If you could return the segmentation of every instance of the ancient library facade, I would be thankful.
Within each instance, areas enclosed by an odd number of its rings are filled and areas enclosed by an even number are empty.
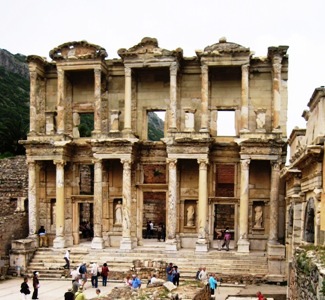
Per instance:
[[[268,47],[265,57],[256,57],[250,49],[222,38],[216,43],[194,52],[194,57],[183,57],[183,49],[170,50],[159,48],[156,38],[143,38],[138,45],[118,50],[119,58],[109,59],[105,48],[83,41],[65,43],[50,51],[51,62],[35,54],[28,57],[31,84],[30,99],[30,129],[27,139],[21,142],[26,146],[29,180],[29,238],[37,240],[37,230],[42,225],[47,230],[50,246],[61,248],[77,245],[87,238],[95,250],[113,247],[130,250],[143,244],[147,238],[161,238],[167,251],[177,251],[182,248],[192,249],[197,252],[207,252],[218,247],[217,232],[227,229],[231,234],[230,248],[240,254],[256,250],[266,251],[273,257],[284,257],[285,215],[284,188],[280,181],[280,169],[284,166],[286,157],[287,85],[288,67],[287,46]]]

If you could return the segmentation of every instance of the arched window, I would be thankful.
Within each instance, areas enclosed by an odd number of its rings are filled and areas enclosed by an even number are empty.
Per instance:
[[[314,202],[313,198],[310,198],[308,201],[306,208],[305,215],[304,238],[305,241],[310,243],[314,243],[314,238],[315,218],[315,211]]]

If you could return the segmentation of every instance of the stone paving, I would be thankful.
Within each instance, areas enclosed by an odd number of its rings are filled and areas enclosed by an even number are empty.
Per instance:
[[[248,300],[252,299],[256,300],[257,298],[252,298],[251,296],[256,294],[256,292],[260,290],[264,294],[271,295],[282,294],[286,293],[286,286],[270,285],[253,285],[251,286],[221,286],[219,290],[216,294],[215,300],[222,300],[226,299],[231,300]],[[60,300],[64,299],[64,294],[70,287],[70,281],[66,281],[44,280],[40,279],[39,300]],[[0,300],[12,300],[21,299],[20,291],[20,285],[23,281],[22,278],[14,278],[0,282]],[[120,282],[109,282],[107,287],[99,286],[103,294],[107,294],[115,287],[120,287],[124,284]],[[91,299],[96,296],[95,289],[91,287],[91,286],[88,280],[85,291],[86,299]],[[32,287],[32,283],[29,279],[29,286]]]

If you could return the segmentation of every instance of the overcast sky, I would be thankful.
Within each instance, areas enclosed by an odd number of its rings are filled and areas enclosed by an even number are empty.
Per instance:
[[[104,47],[108,53],[108,58],[118,58],[117,50],[121,48],[129,48],[140,42],[143,37],[156,37],[160,47],[171,50],[181,47],[185,56],[195,56],[195,50],[204,48],[219,41],[219,37],[226,37],[229,42],[234,42],[249,48],[258,56],[266,56],[269,46],[289,45],[289,84],[288,136],[295,125],[305,128],[305,121],[301,116],[315,88],[325,85],[324,81],[325,65],[325,41],[324,37],[325,21],[324,16],[325,0],[275,0],[271,1],[259,0],[160,0],[55,0],[2,0],[0,15],[0,48],[5,49],[14,54],[19,53],[26,55],[35,54],[49,58],[48,54],[51,49],[66,42],[84,40]]]

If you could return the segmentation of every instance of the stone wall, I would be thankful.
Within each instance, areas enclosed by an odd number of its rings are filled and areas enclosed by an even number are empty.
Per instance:
[[[28,234],[28,209],[27,205],[28,183],[28,174],[25,156],[16,156],[18,157],[8,158],[0,160],[0,236],[1,244],[0,242],[1,270],[1,274],[4,274],[9,265],[9,251],[11,248],[11,241],[17,239],[25,238]]]
[[[321,299],[319,300],[325,299],[325,283],[324,279],[325,275],[325,271],[324,267],[320,261],[324,260],[325,249],[320,250],[320,249],[309,250],[300,248],[297,248],[291,264],[289,264],[288,300],[289,299],[293,300],[298,299],[310,300]]]

